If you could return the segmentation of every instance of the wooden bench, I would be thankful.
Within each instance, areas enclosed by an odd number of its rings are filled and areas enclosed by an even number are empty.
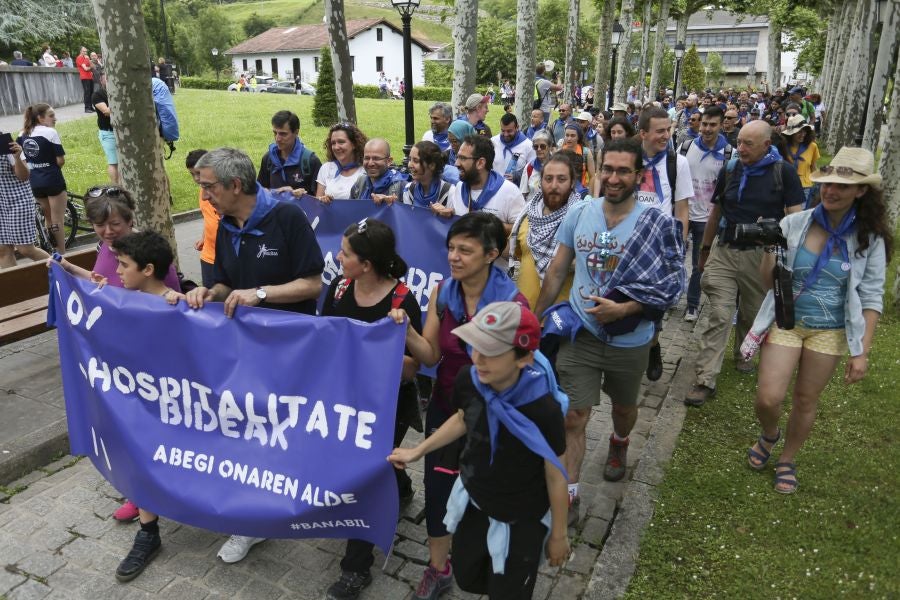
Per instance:
[[[44,262],[36,262],[0,270],[0,345],[29,337],[47,330],[46,322],[49,288],[48,268]],[[91,271],[96,260],[96,250],[94,246],[86,249],[69,252],[65,257],[68,261]]]

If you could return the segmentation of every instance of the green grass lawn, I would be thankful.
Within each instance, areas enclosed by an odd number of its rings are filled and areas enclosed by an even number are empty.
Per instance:
[[[257,166],[272,140],[270,118],[277,110],[288,109],[298,114],[301,121],[301,139],[325,161],[323,142],[328,129],[313,127],[311,117],[313,98],[306,96],[258,94],[180,89],[175,96],[181,134],[175,154],[166,164],[174,201],[173,213],[196,208],[197,188],[184,167],[185,156],[191,149],[230,146],[240,148],[249,154]],[[67,154],[64,172],[70,190],[81,191],[106,180],[106,163],[97,138],[96,119],[89,117],[57,125]],[[359,125],[369,137],[384,137],[389,141],[395,161],[399,163],[403,160],[404,128],[404,102],[392,100],[360,99],[356,101]],[[429,126],[428,110],[432,102],[419,100],[415,104],[415,141]],[[498,131],[499,117],[503,110],[493,106],[487,120],[493,130]]]
[[[900,598],[898,562],[900,555],[900,511],[898,479],[900,448],[896,416],[900,370],[900,318],[882,321],[873,347],[868,377],[850,388],[842,383],[843,364],[823,395],[813,433],[798,456],[799,492],[789,497],[774,492],[772,466],[757,474],[746,466],[746,451],[760,431],[753,412],[756,376],[739,376],[726,358],[716,398],[700,409],[689,409],[673,458],[662,486],[652,522],[641,543],[639,567],[629,589],[627,598]],[[778,459],[779,443],[770,465]]]

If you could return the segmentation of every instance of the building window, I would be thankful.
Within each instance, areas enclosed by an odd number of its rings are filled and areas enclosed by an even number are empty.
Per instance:
[[[692,44],[697,46],[698,49],[713,48],[740,47],[757,47],[759,36],[759,31],[744,32],[734,31],[736,32],[696,33],[688,33],[685,42],[686,47],[689,48]],[[671,48],[675,43],[675,33],[667,33],[666,38],[667,43]]]
[[[383,65],[383,57],[379,56],[375,57],[376,72],[380,73],[384,70]]]
[[[319,57],[317,56],[318,57],[314,57],[314,70],[317,74],[319,71]]]
[[[355,56],[350,55],[351,63],[351,70],[352,72],[355,71]]]
[[[378,42],[384,41],[383,40],[383,29],[379,27],[380,28],[376,28],[376,38]]]
[[[272,58],[271,61],[271,73],[273,77],[277,77],[278,73],[278,63],[277,58]]]
[[[723,60],[724,66],[733,70],[740,68],[745,68],[751,65],[755,65],[756,55],[756,51],[745,51],[727,52],[728,51],[719,53]],[[698,52],[698,55],[703,63],[706,64],[707,52]]]
[[[242,62],[242,69],[244,72],[248,71],[248,61],[247,59],[243,59]]]
[[[260,74],[260,76],[263,72],[263,64],[261,59],[256,59],[255,62],[255,66],[256,74]]]

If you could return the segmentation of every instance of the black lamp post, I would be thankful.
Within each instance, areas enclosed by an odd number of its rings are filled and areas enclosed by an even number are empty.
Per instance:
[[[676,60],[675,77],[675,94],[676,100],[679,95],[680,89],[680,72],[681,62],[685,53],[685,45],[683,41],[678,41],[673,48]]]
[[[611,54],[612,64],[610,82],[608,92],[608,105],[611,111],[614,100],[614,90],[616,82],[617,60],[617,52],[624,30],[623,26],[617,21],[615,21],[612,28],[611,43],[612,52]]]
[[[216,72],[216,76],[217,82],[219,81],[220,71],[218,59],[219,50],[215,47],[211,49],[211,53],[213,57],[214,65]]]
[[[415,142],[414,127],[413,86],[411,38],[411,21],[412,15],[420,4],[419,0],[391,0],[393,7],[397,9],[401,16],[403,33],[404,74],[405,132],[404,158],[402,167],[405,172],[408,166],[410,150]]]

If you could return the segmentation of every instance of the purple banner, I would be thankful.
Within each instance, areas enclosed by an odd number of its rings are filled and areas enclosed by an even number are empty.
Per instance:
[[[371,325],[348,319],[315,317],[267,309],[239,307],[234,319],[225,318],[220,302],[194,312],[183,301],[172,307],[159,297],[107,286],[101,289],[52,265],[49,323],[58,326],[61,365],[72,454],[88,455],[97,469],[125,496],[144,508],[183,523],[223,533],[274,538],[321,537],[366,539],[388,552],[396,526],[398,507],[396,483],[386,456],[390,453],[406,331],[387,319]]]

